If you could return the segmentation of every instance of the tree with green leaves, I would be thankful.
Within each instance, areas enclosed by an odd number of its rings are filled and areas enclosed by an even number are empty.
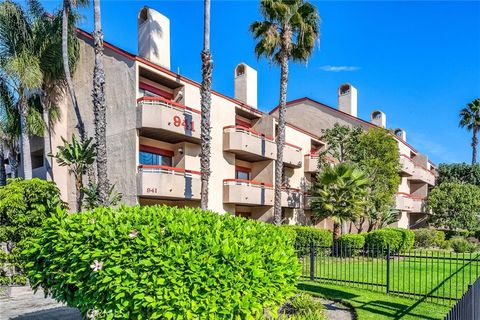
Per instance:
[[[107,165],[107,152],[106,129],[107,125],[106,116],[105,78],[103,60],[103,53],[104,49],[103,42],[103,33],[101,23],[101,19],[100,0],[94,0],[94,31],[93,33],[94,43],[95,63],[93,73],[93,90],[92,94],[93,100],[95,135],[96,147],[97,181],[99,200],[100,204],[104,206],[108,206],[108,196],[110,185],[108,178]]]
[[[353,221],[362,215],[365,202],[366,189],[369,183],[367,175],[352,165],[344,163],[341,163],[332,167],[328,166],[318,173],[316,181],[311,190],[312,195],[311,202],[311,208],[316,218],[320,219],[331,218],[334,223],[333,238],[335,242],[339,238],[341,231],[341,223],[347,221]]]
[[[332,128],[322,129],[322,141],[326,142],[327,146],[325,149],[319,152],[319,169],[323,168],[328,163],[327,158],[333,159],[337,163],[351,162],[355,152],[355,146],[357,145],[359,136],[363,133],[363,129],[357,126],[355,127],[335,123]]]
[[[15,104],[18,110],[20,118],[20,142],[22,153],[22,160],[24,175],[26,179],[32,178],[32,169],[28,126],[29,110],[29,101],[31,93],[41,88],[43,76],[38,55],[42,42],[39,40],[36,25],[38,21],[34,10],[26,11],[19,5],[8,0],[0,4],[0,67],[1,81],[5,82],[12,92],[14,91]],[[36,3],[32,1],[29,8],[35,9],[31,4]]]
[[[213,63],[210,48],[210,0],[204,0],[204,45],[201,53],[202,67],[202,81],[200,90],[201,98],[201,151],[200,155],[201,171],[201,207],[204,211],[208,209],[208,198],[209,180],[211,172],[210,168],[211,146],[211,126],[210,122],[211,100],[211,89],[212,79]]]
[[[438,228],[446,228],[450,230],[460,229],[473,230],[480,227],[480,187],[475,185],[452,182],[443,182],[432,190],[428,197],[427,206],[431,213],[429,217],[429,223]]]
[[[260,11],[264,19],[263,21],[257,21],[251,24],[250,29],[254,37],[258,42],[255,47],[255,52],[258,58],[264,56],[274,63],[280,66],[280,91],[278,124],[276,132],[277,156],[275,163],[275,187],[274,210],[274,223],[278,225],[282,222],[281,203],[281,189],[283,170],[283,153],[285,142],[286,107],[289,59],[298,62],[307,62],[313,51],[315,44],[319,38],[319,26],[320,20],[318,12],[315,6],[303,0],[262,0],[260,4]]]
[[[94,163],[96,155],[95,151],[96,149],[95,143],[93,143],[93,138],[89,138],[83,142],[77,140],[76,136],[72,134],[72,140],[69,142],[62,138],[64,145],[58,147],[58,150],[56,154],[52,156],[56,159],[59,166],[64,166],[68,167],[70,173],[73,174],[75,180],[77,211],[81,211],[84,193],[83,186],[83,177],[89,167]]]
[[[480,128],[480,98],[478,98],[467,104],[467,106],[460,111],[460,121],[459,123],[460,127],[465,128],[472,133],[472,140],[471,144],[472,148],[472,164],[476,164],[477,160],[478,135]]]
[[[480,165],[476,164],[472,165],[464,163],[452,163],[448,164],[444,163],[439,165],[437,170],[438,174],[436,181],[437,185],[441,184],[444,182],[455,182],[459,183],[470,184],[480,186]]]
[[[401,180],[399,173],[400,172],[399,153],[397,142],[391,133],[385,129],[381,128],[373,128],[362,132],[355,140],[352,150],[351,159],[368,177],[370,182],[367,189],[366,200],[365,213],[368,223],[368,231],[381,227],[384,223],[385,217],[389,217],[392,209],[395,205],[395,195]]]

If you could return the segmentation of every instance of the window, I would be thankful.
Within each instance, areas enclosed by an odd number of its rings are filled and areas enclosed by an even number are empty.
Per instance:
[[[248,168],[247,168],[236,166],[236,173],[235,177],[236,179],[247,180],[251,180],[251,170]]]
[[[140,145],[139,162],[143,165],[158,165],[167,166],[171,167],[173,162],[173,151],[165,150],[157,148],[144,145]]]

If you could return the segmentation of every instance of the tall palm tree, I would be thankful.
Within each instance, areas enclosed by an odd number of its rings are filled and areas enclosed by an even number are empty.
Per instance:
[[[55,157],[59,166],[66,166],[73,175],[75,180],[76,192],[76,198],[77,212],[81,211],[84,193],[83,188],[83,176],[87,171],[90,166],[95,162],[95,145],[93,142],[93,138],[89,138],[83,142],[79,142],[73,134],[72,136],[72,141],[69,142],[62,138],[64,145],[58,147],[58,150],[56,154],[50,156]]]
[[[0,66],[5,77],[1,81],[6,81],[11,90],[14,90],[17,100],[16,105],[19,112],[20,118],[22,161],[25,179],[30,179],[32,176],[32,170],[30,146],[28,128],[29,108],[28,103],[30,95],[41,87],[43,77],[40,66],[40,62],[35,49],[35,36],[32,26],[34,22],[30,16],[18,5],[8,0],[0,4]]]
[[[104,206],[108,206],[108,201],[110,185],[107,174],[107,157],[106,134],[106,110],[105,87],[105,74],[103,64],[103,32],[101,26],[101,19],[100,0],[94,0],[94,31],[93,35],[94,41],[95,63],[93,74],[93,90],[92,95],[93,99],[94,115],[95,133],[97,157],[96,161],[97,165],[97,180],[99,199],[100,204]]]
[[[84,141],[87,136],[84,123],[80,111],[71,75],[71,68],[72,44],[77,41],[74,30],[75,26],[75,16],[73,12],[73,9],[79,6],[87,6],[90,2],[87,0],[63,0],[62,19],[62,54],[63,68],[68,91],[74,110],[77,120],[77,127],[81,140]]]
[[[276,134],[277,152],[277,158],[275,164],[275,187],[274,210],[274,224],[281,224],[281,188],[283,168],[283,153],[285,141],[285,118],[288,78],[288,68],[289,60],[301,62],[306,62],[312,53],[316,42],[319,37],[319,15],[315,6],[303,0],[261,0],[260,10],[265,20],[252,23],[250,29],[254,38],[258,40],[255,50],[257,57],[264,56],[280,66],[280,91],[278,125]]]
[[[472,148],[472,164],[476,164],[477,162],[478,133],[480,129],[480,98],[478,98],[467,104],[467,106],[460,111],[460,124],[459,122],[460,127],[465,128],[472,133],[472,140],[471,144]]]
[[[210,160],[211,150],[210,146],[211,142],[210,112],[211,108],[211,90],[213,65],[212,56],[210,50],[210,0],[204,0],[204,46],[201,53],[202,67],[201,100],[201,160],[201,208],[204,210],[208,209],[208,197],[209,179],[211,171],[210,168]]]
[[[311,208],[316,218],[320,219],[331,218],[334,223],[333,238],[335,242],[340,237],[341,223],[350,220],[355,220],[363,213],[363,209],[366,190],[369,182],[366,174],[349,164],[342,163],[332,167],[326,166],[322,172],[318,173],[316,181],[312,188]]]

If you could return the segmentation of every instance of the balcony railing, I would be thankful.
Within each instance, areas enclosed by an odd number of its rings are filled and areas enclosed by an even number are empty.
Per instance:
[[[223,143],[224,151],[226,151],[234,153],[241,158],[252,161],[270,159],[276,159],[276,146],[273,137],[266,135],[254,130],[241,126],[224,126]]]
[[[283,207],[292,208],[300,208],[301,204],[302,197],[302,193],[300,189],[290,188],[282,188],[281,206]]]
[[[413,176],[414,172],[415,165],[412,159],[406,155],[405,154],[401,154],[400,157],[400,164],[401,172],[411,176],[412,174]]]
[[[161,97],[142,97],[137,100],[137,127],[141,129],[155,129],[167,131],[172,133],[197,139],[200,139],[200,130],[201,112],[199,111]]]
[[[283,161],[285,166],[296,167],[296,168],[301,167],[302,163],[302,148],[293,144],[286,142],[285,143],[283,158]]]
[[[396,194],[396,209],[403,211],[414,212],[425,212],[425,198],[423,197],[419,197],[413,196],[407,193],[399,192],[397,193]]]
[[[186,169],[159,165],[158,165],[140,165],[138,168],[137,182],[138,196],[173,199],[200,199],[200,172]]]
[[[236,179],[225,179],[224,184],[223,195],[224,203],[231,203],[247,205],[260,205],[273,206],[274,200],[274,192],[272,184],[250,180]]]

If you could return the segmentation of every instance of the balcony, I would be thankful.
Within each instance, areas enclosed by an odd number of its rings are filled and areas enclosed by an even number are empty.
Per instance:
[[[396,209],[403,211],[414,212],[425,212],[425,199],[420,197],[416,197],[406,193],[400,192],[396,194]]]
[[[281,205],[282,207],[293,208],[300,208],[302,195],[301,191],[299,189],[287,188],[282,188]]]
[[[408,179],[415,181],[420,181],[426,183],[430,185],[435,185],[435,174],[431,171],[422,166],[418,165],[415,164],[413,172],[413,175]]]
[[[166,99],[161,97],[143,97],[137,100],[137,128],[140,129],[142,135],[151,138],[173,143],[188,141],[191,142],[198,142],[200,138],[200,131],[201,113],[197,110],[189,108],[183,105]]]
[[[406,155],[402,154],[400,156],[400,162],[401,172],[407,175],[411,176],[415,173],[414,172],[415,165],[411,158]]]
[[[200,199],[200,188],[201,184],[200,179],[200,173],[201,172],[172,167],[156,165],[141,165],[138,167],[137,182],[137,186],[138,196],[169,199],[188,199],[195,200]]]
[[[286,142],[284,147],[283,158],[283,162],[285,166],[289,167],[293,167],[297,168],[301,167],[302,163],[302,148]]]
[[[231,203],[254,206],[273,206],[274,202],[274,192],[273,185],[269,184],[250,180],[234,179],[225,179],[223,189],[223,199],[224,203]]]
[[[313,173],[318,171],[319,156],[314,154],[305,154],[304,159],[304,171],[308,173]]]
[[[238,159],[249,161],[258,161],[272,159],[276,159],[276,145],[273,139],[273,137],[265,135],[251,129],[241,126],[229,126],[224,127],[223,138],[223,150],[229,152],[235,153]]]

